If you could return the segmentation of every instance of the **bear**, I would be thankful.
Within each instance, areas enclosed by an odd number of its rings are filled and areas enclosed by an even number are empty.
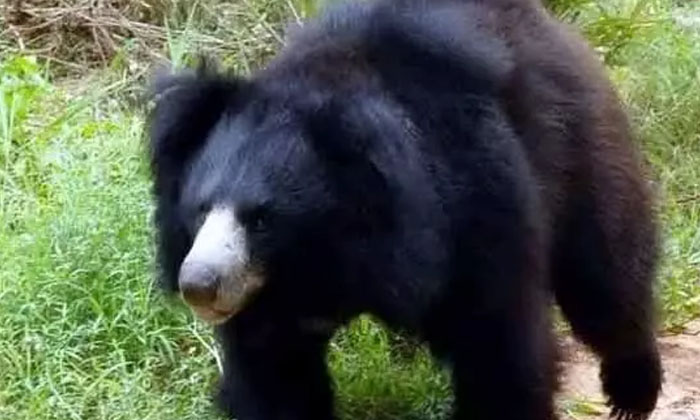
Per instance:
[[[553,398],[558,388],[557,355],[551,317],[553,304],[557,304],[577,337],[600,357],[600,378],[614,418],[637,420],[647,418],[654,409],[663,378],[655,336],[654,281],[658,255],[658,230],[652,190],[623,105],[594,52],[576,32],[549,15],[539,0],[376,0],[332,5],[317,17],[289,30],[286,44],[264,67],[245,77],[207,66],[160,76],[154,83],[155,106],[148,121],[149,155],[153,181],[159,279],[165,289],[179,294],[196,315],[212,325],[222,346],[224,365],[218,398],[222,410],[239,420],[326,420],[334,418],[333,392],[324,354],[335,331],[357,316],[368,313],[396,331],[408,331],[449,367],[453,386],[455,419],[556,420]]]

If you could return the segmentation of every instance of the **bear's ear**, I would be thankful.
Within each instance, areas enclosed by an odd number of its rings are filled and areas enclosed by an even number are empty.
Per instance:
[[[177,74],[158,74],[152,84],[151,93],[156,103],[150,115],[148,124],[151,165],[157,183],[161,177],[177,173],[200,148],[206,142],[209,132],[225,112],[231,112],[240,102],[245,81],[232,76],[225,76],[217,74],[207,67],[202,67],[195,72],[184,72]]]

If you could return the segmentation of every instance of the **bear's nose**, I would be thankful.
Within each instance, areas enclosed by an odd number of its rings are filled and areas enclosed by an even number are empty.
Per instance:
[[[185,263],[181,268],[179,278],[179,286],[184,300],[190,305],[204,307],[212,304],[216,301],[219,281],[215,273],[204,264],[192,263]]]

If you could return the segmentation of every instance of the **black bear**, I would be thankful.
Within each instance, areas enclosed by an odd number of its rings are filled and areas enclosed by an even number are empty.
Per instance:
[[[316,420],[333,418],[332,391],[324,356],[334,329],[361,313],[371,313],[391,327],[412,332],[451,368],[455,396],[454,419],[555,420],[556,358],[548,314],[555,299],[577,336],[601,357],[601,381],[615,417],[642,420],[654,409],[661,384],[661,367],[654,335],[653,280],[657,255],[657,231],[652,199],[623,109],[599,62],[584,41],[550,17],[537,0],[380,0],[338,5],[290,33],[287,45],[265,68],[246,78],[207,69],[163,77],[155,82],[156,106],[150,118],[150,147],[162,283],[180,295],[199,316],[215,325],[224,350],[225,367],[219,396],[223,409],[240,420]]]

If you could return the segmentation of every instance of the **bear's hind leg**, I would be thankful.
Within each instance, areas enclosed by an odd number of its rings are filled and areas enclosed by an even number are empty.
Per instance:
[[[601,376],[604,391],[610,400],[613,415],[620,418],[639,419],[646,418],[654,408],[661,385],[661,365],[654,335],[652,284],[656,250],[653,224],[643,210],[616,217],[605,213],[611,207],[603,202],[601,211],[583,201],[570,214],[558,240],[554,245],[553,280],[557,300],[575,335],[592,348],[601,358]]]

